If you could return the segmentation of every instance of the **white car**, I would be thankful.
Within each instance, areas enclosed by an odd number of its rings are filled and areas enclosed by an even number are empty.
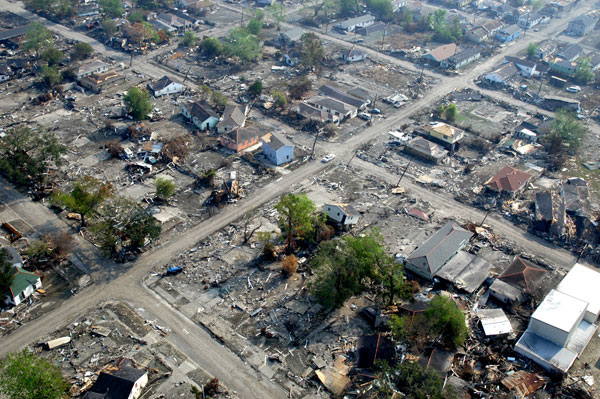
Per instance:
[[[571,86],[564,89],[568,92],[573,93],[577,93],[581,91],[581,88],[578,86]]]
[[[334,159],[337,156],[334,154],[327,154],[322,160],[323,163],[327,163]]]

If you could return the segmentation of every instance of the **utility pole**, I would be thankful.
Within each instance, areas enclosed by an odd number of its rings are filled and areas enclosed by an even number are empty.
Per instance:
[[[318,137],[320,132],[321,132],[321,128],[319,128],[318,130],[317,128],[317,132],[315,136],[315,140],[314,140],[312,148],[311,157],[312,159],[314,156],[315,148]]]
[[[185,82],[187,79],[192,66],[190,64],[190,68],[189,66],[187,73],[186,71],[186,74],[182,83],[186,83]]]
[[[386,33],[387,28],[387,24],[384,25],[383,38],[382,36],[381,50],[383,50],[384,44]]]
[[[411,162],[409,162],[406,166],[398,181],[396,185],[397,187],[399,186],[401,181],[403,178],[409,167]]]
[[[134,54],[132,50],[130,57],[130,63],[129,67],[131,68],[132,66],[133,56]]]
[[[484,223],[487,218],[495,206],[496,204],[496,199],[494,199],[493,202],[488,210],[485,215],[483,219],[479,225],[479,227],[483,226]]]
[[[540,84],[538,90],[537,96],[539,97],[540,95],[541,90],[544,80],[544,73],[542,73],[540,79]]]
[[[359,150],[355,151],[353,155],[348,162],[345,167],[345,169],[348,167],[350,163],[356,155],[358,151]]]
[[[241,14],[240,27],[243,27],[243,22],[244,12],[244,8],[242,4],[240,2],[241,10]]]

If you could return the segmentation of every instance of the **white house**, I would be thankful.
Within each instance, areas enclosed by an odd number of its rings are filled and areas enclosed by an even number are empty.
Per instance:
[[[498,68],[486,74],[484,78],[487,82],[498,84],[507,85],[510,79],[518,72],[518,68],[516,67],[514,63],[510,62],[504,64]]]
[[[154,97],[159,97],[165,95],[179,93],[185,89],[185,85],[181,83],[176,82],[172,81],[169,77],[165,76],[155,82],[152,82],[148,84],[149,89],[152,90]]]
[[[215,127],[219,121],[219,116],[215,112],[204,100],[200,102],[195,102],[184,104],[182,107],[182,115],[188,119],[197,127],[202,131]]]
[[[528,327],[514,347],[516,352],[532,360],[548,370],[566,373],[577,358],[583,351],[597,330],[597,326],[585,320],[587,310],[589,303],[556,290],[551,291],[531,316]]]
[[[353,62],[362,61],[366,59],[367,55],[365,52],[359,49],[357,49],[353,48],[349,50],[341,53],[341,57],[344,61],[349,62]]]
[[[348,204],[333,203],[329,204],[325,204],[323,208],[323,212],[327,217],[329,219],[335,222],[341,226],[346,227],[354,225],[359,221],[360,214],[355,208]]]
[[[108,71],[108,65],[101,61],[97,60],[92,60],[81,64],[75,68],[74,73],[77,79],[94,74],[99,74]]]
[[[352,118],[356,117],[358,111],[357,107],[345,103],[329,97],[314,96],[306,100],[307,104],[319,110],[323,110],[332,114],[340,119],[348,118]]]
[[[10,247],[5,248],[9,256],[8,260],[12,265],[11,272],[14,276],[8,293],[6,293],[4,300],[4,304],[17,306],[33,294],[35,290],[42,287],[40,276],[22,269],[22,258],[14,248]]]
[[[369,26],[375,23],[375,17],[369,14],[366,14],[361,16],[345,20],[339,23],[335,27],[338,29],[351,32],[355,30],[356,28]]]
[[[600,286],[600,273],[594,270],[580,264],[575,264],[555,289],[558,291],[589,303],[583,319],[591,323],[595,323],[600,315],[600,296],[598,290]]]

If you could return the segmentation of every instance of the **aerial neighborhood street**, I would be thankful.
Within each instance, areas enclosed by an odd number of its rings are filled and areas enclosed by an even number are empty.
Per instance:
[[[600,336],[596,333],[600,302],[599,154],[600,134],[600,12],[594,0],[532,1],[264,0],[29,0],[0,2],[0,397],[163,398],[283,398],[510,397],[595,398],[600,377]],[[15,368],[25,366],[37,380],[33,388]]]

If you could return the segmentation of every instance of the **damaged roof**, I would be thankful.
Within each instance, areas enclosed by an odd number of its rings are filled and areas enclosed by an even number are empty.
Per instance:
[[[520,397],[524,398],[536,391],[546,384],[547,379],[536,374],[530,373],[524,370],[519,370],[509,375],[501,381],[505,387],[518,393]]]
[[[223,119],[219,124],[226,126],[241,126],[245,123],[246,117],[245,113],[242,109],[242,107],[236,104],[227,104],[223,112],[222,119]]]
[[[171,84],[175,82],[168,77],[166,75],[154,83],[149,84],[149,87],[154,91],[159,91],[167,87]]]
[[[580,216],[584,216],[589,215],[590,211],[589,190],[586,182],[584,179],[575,177],[576,178],[571,178],[564,182],[561,187],[561,193],[565,202],[566,211],[572,214],[576,214]]]
[[[254,128],[238,127],[224,134],[223,133],[223,137],[237,144],[242,143],[253,138],[258,138],[259,133],[258,129]]]
[[[515,192],[520,190],[528,181],[532,175],[507,165],[504,167],[484,184],[495,191],[500,191]]]
[[[263,141],[266,143],[274,150],[278,150],[286,146],[292,146],[294,145],[285,138],[274,133],[264,136]]]
[[[533,266],[532,264],[517,256],[513,262],[498,278],[499,279],[509,284],[520,288],[529,292],[535,284],[539,282],[544,276],[546,272],[545,270]]]
[[[219,118],[214,110],[210,106],[206,101],[202,100],[203,101],[197,102],[189,103],[185,105],[186,108],[192,117],[196,117],[199,121],[204,121],[211,117]]]

